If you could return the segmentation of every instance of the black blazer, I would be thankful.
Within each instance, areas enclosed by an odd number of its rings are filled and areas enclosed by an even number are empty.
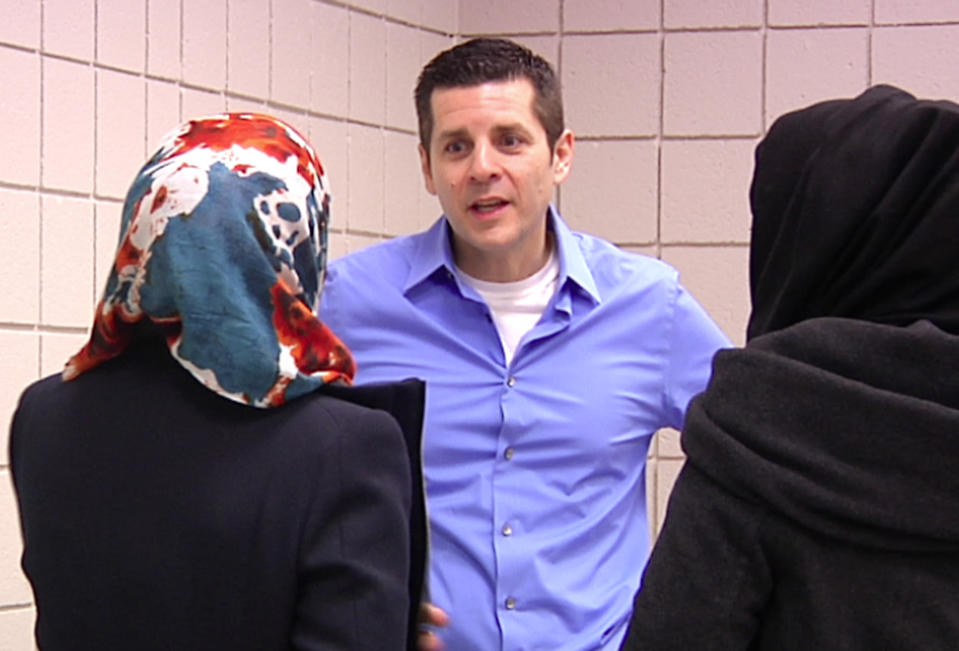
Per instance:
[[[418,600],[410,573],[411,558],[422,578],[424,548],[411,550],[410,503],[423,505],[416,413],[421,423],[423,388],[419,382],[383,388],[387,403],[418,397],[420,405],[407,405],[408,446],[395,419],[384,412],[359,406],[320,391],[276,409],[260,410],[229,401],[200,385],[160,346],[144,344],[68,383],[53,375],[30,386],[22,396],[11,427],[10,456],[24,539],[23,567],[36,593],[38,645],[46,651],[62,649],[247,649],[402,650],[415,633],[407,629]]]

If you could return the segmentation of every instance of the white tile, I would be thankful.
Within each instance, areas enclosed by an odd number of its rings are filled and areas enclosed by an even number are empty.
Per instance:
[[[618,244],[649,243],[657,238],[657,147],[653,141],[581,141],[576,144],[572,172],[560,191],[561,200],[560,207],[564,218],[572,228],[600,236]]]
[[[761,132],[762,58],[762,40],[759,31],[670,33],[665,37],[664,132],[671,135],[756,135]]]
[[[413,89],[421,67],[420,34],[419,30],[401,25],[389,23],[386,27],[387,49],[389,53],[386,63],[386,122],[388,126],[416,131],[417,123],[413,99]]]
[[[310,107],[313,111],[332,116],[346,117],[348,112],[349,90],[349,15],[346,9],[317,2],[313,3],[311,49],[309,55],[311,100]]]
[[[382,129],[351,124],[348,128],[350,144],[349,159],[349,185],[348,189],[349,205],[349,215],[347,225],[350,230],[374,233],[382,233],[384,229],[384,145]]]
[[[790,26],[805,25],[811,26],[822,25],[868,25],[871,18],[871,0],[844,0],[840,2],[833,0],[768,0],[768,23],[773,26],[786,25]]]
[[[661,158],[662,210],[660,237],[663,242],[707,243],[712,242],[748,242],[751,218],[748,197],[748,190],[752,175],[755,140],[700,140],[663,142]]]
[[[42,111],[43,117],[42,182],[45,187],[71,190],[86,193],[92,192],[94,172],[94,80],[93,69],[88,65],[48,58],[43,59],[43,88]]]
[[[10,322],[28,324],[36,323],[39,318],[40,272],[39,266],[40,254],[40,206],[39,197],[35,192],[11,190],[0,188],[0,215],[5,216],[0,222],[0,257],[10,269],[16,270],[16,281],[6,283],[0,303],[0,322]]]
[[[94,53],[94,21],[95,11],[94,0],[43,0],[43,21],[42,30],[44,51],[85,61],[92,61]]]
[[[35,650],[34,639],[34,627],[36,614],[34,607],[26,607],[0,611],[0,648],[9,649],[20,649],[30,651]]]
[[[95,241],[94,278],[94,290],[97,300],[102,296],[114,262],[119,239],[120,228],[122,219],[122,203],[113,201],[96,201],[94,208],[94,217],[95,221],[94,232]]]
[[[691,28],[759,27],[763,22],[764,0],[711,0],[707,3],[700,0],[664,0],[664,26],[668,29]]]
[[[40,47],[41,23],[41,0],[21,0],[17,5],[17,11],[5,12],[4,20],[0,21],[0,43],[6,43],[18,45],[34,49]]]
[[[418,137],[412,135],[390,132],[385,132],[384,224],[386,233],[392,235],[406,234],[418,231],[422,223],[422,206],[426,204],[433,205],[436,200],[424,190],[417,148]]]
[[[660,27],[661,0],[566,0],[563,4],[564,31],[613,31],[636,30],[656,30]]]
[[[271,97],[274,101],[293,106],[305,108],[309,107],[311,90],[310,79],[313,71],[307,69],[303,64],[309,60],[311,48],[311,16],[312,0],[273,0],[271,75]]]
[[[956,73],[956,62],[959,58],[959,25],[936,25],[932,26],[907,26],[874,29],[872,44],[873,59],[872,64],[872,83],[890,83],[921,97],[950,99],[954,101],[959,97],[959,77]]]
[[[4,139],[5,155],[0,156],[0,178],[6,182],[33,186],[38,184],[40,176],[41,88],[40,59],[38,55],[0,46],[0,70],[4,71],[3,91],[0,95],[0,114],[5,124],[16,126],[5,130]]]
[[[87,342],[89,338],[88,333],[81,334],[77,333],[45,333],[41,335],[40,348],[40,375],[45,376],[62,372],[67,361],[78,352]],[[91,307],[88,327],[92,324],[94,311]]]
[[[100,63],[126,70],[137,72],[143,72],[145,68],[146,52],[146,0],[97,0],[96,27],[96,58]]]
[[[533,32],[557,32],[559,28],[560,0],[524,0],[520,3],[513,0],[486,0],[482,3],[471,0],[459,0],[459,29],[462,34],[507,34]]]
[[[45,196],[42,200],[42,225],[41,280],[42,284],[41,315],[44,324],[59,326],[85,326],[90,322],[94,304],[94,229],[92,204],[84,200],[55,196]]]
[[[143,77],[101,69],[96,72],[97,84],[96,154],[95,185],[97,195],[122,199],[125,195],[130,183],[146,159],[146,89]]]
[[[215,90],[223,89],[226,81],[226,48],[227,44],[226,17],[226,0],[204,0],[200,2],[184,2],[182,25],[183,32],[182,49],[182,70],[183,80],[188,83]]]
[[[156,149],[165,135],[178,127],[181,121],[180,108],[181,91],[174,83],[152,80],[147,80],[146,143],[146,154],[143,159],[148,158]]]
[[[231,91],[262,98],[269,97],[270,77],[270,0],[231,0],[228,5],[229,19],[229,29],[227,34],[228,48],[228,86]]]
[[[386,35],[385,24],[382,19],[352,12],[350,16],[349,47],[350,60],[349,71],[349,111],[350,117],[373,124],[383,124],[385,116],[386,58]]]
[[[660,106],[660,36],[653,34],[594,34],[581,36],[568,36],[563,39],[563,56],[562,79],[566,105],[567,124],[579,135],[600,136],[618,135],[623,136],[652,135],[658,133]]]
[[[169,79],[179,79],[181,75],[181,62],[180,58],[181,38],[181,15],[179,2],[161,2],[150,0],[148,4],[147,19],[148,42],[147,59],[147,69],[150,74]]]

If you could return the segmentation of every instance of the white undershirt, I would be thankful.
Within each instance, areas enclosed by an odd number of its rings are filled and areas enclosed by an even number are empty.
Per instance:
[[[559,263],[554,251],[551,251],[548,260],[542,269],[527,278],[512,282],[493,282],[477,279],[457,268],[458,273],[463,281],[479,293],[489,307],[503,347],[507,365],[509,365],[516,349],[523,336],[536,325],[554,293],[559,275]]]

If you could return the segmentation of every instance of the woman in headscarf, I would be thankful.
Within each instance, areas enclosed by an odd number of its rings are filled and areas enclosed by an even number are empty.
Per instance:
[[[315,314],[323,282],[330,197],[322,166],[308,143],[290,126],[262,114],[227,114],[191,121],[169,134],[135,179],[124,203],[119,247],[87,344],[68,362],[63,373],[34,383],[22,396],[11,427],[10,459],[20,512],[24,546],[22,564],[36,596],[38,646],[43,649],[180,649],[404,649],[414,633],[408,629],[423,561],[414,521],[423,504],[418,462],[423,390],[418,381],[352,390],[353,362],[348,350]],[[387,412],[358,405],[392,408],[404,427]]]
[[[753,216],[750,271],[753,308],[744,349],[718,352],[709,388],[691,404],[681,439],[687,458],[670,499],[664,526],[644,576],[625,650],[802,650],[953,649],[959,644],[959,332],[959,106],[950,102],[923,101],[890,86],[877,86],[854,99],[824,102],[779,118],[757,150],[751,197]]]

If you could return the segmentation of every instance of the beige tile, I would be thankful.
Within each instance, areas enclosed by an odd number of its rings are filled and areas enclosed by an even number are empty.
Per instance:
[[[657,235],[657,147],[653,141],[581,141],[576,144],[572,173],[560,190],[560,207],[564,218],[572,228],[600,236],[618,244],[633,244],[653,242]]]
[[[265,113],[268,114],[272,111],[266,104],[266,100],[261,100],[242,97],[228,96],[226,97],[227,111],[232,112]]]
[[[519,2],[512,0],[487,0],[483,2],[476,2],[472,0],[459,0],[459,32],[466,35],[481,34],[507,34],[533,32],[557,32],[559,28],[559,20],[561,9],[559,0],[526,0]]]
[[[662,211],[661,238],[663,242],[732,242],[745,243],[749,241],[750,213],[748,190],[752,175],[755,140],[700,140],[663,142],[661,163]]]
[[[179,2],[159,2],[149,1],[147,5],[147,28],[148,34],[147,69],[150,74],[169,79],[179,79],[181,75],[181,62],[180,58],[181,40],[181,14]]]
[[[872,65],[873,83],[891,83],[921,97],[957,99],[959,95],[959,77],[956,73],[956,62],[959,58],[959,25],[943,26],[907,26],[874,29],[872,45],[873,57]]]
[[[0,156],[0,179],[6,182],[33,186],[39,184],[40,173],[41,87],[40,59],[38,55],[0,46],[0,70],[4,71],[3,91],[0,95],[0,115],[6,124],[15,127],[5,129],[4,140],[5,155]]]
[[[424,189],[417,150],[418,139],[412,135],[389,132],[385,132],[385,163],[384,216],[385,232],[390,235],[408,234],[419,230],[423,220],[423,206],[427,203],[431,205],[436,201]]]
[[[11,190],[0,188],[0,214],[3,218],[0,222],[0,257],[10,269],[15,270],[15,282],[6,283],[0,303],[0,322],[32,324],[39,320],[40,275],[40,198],[35,192]]]
[[[665,459],[683,459],[685,456],[680,444],[680,432],[672,428],[663,428],[657,432],[657,457]]]
[[[386,63],[386,125],[415,132],[417,123],[413,99],[413,91],[421,66],[420,31],[406,26],[388,23],[386,27],[387,50],[389,54]]]
[[[312,0],[273,0],[271,75],[271,100],[296,107],[308,108],[310,104],[311,87],[310,80],[312,72],[303,64],[309,60],[311,47],[311,32]]]
[[[43,13],[42,26],[43,48],[45,52],[69,57],[85,61],[93,60],[94,45],[95,0],[43,0]]]
[[[96,58],[99,63],[125,70],[142,73],[145,69],[146,53],[146,0],[97,0],[96,25]]]
[[[8,452],[7,437],[11,420],[18,403],[20,395],[26,387],[40,377],[40,338],[36,332],[17,332],[0,330],[0,356],[4,361],[4,373],[0,374],[0,429],[0,465],[6,465]]]
[[[454,34],[459,30],[460,20],[460,6],[461,2],[449,0],[424,0],[425,5],[423,12],[422,24],[426,27],[437,30],[445,34],[450,35]]]
[[[45,333],[41,335],[40,348],[40,375],[45,376],[62,372],[66,362],[82,348],[88,342],[88,334],[72,333]],[[88,327],[93,321],[94,309],[89,309]]]
[[[353,7],[378,14],[383,14],[387,11],[388,0],[349,0],[348,4]]]
[[[309,122],[308,137],[323,166],[332,197],[331,208],[331,227],[342,231],[347,228],[349,211],[349,176],[348,131],[347,124],[343,121],[320,118],[311,118]]]
[[[713,0],[706,2],[699,0],[664,0],[664,26],[668,29],[686,28],[755,27],[762,25],[764,4],[763,0]]]
[[[311,67],[310,82],[310,109],[331,116],[346,117],[348,112],[349,92],[349,14],[346,9],[321,3],[312,3],[312,45],[308,61]]]
[[[679,270],[681,282],[736,345],[742,345],[750,308],[748,281],[748,245],[734,246],[663,246],[662,259]]]
[[[97,86],[96,152],[95,185],[97,195],[122,199],[132,179],[146,159],[146,87],[142,77],[101,69],[96,72]]]
[[[22,542],[20,532],[18,511],[11,478],[8,470],[1,470],[0,475],[0,604],[30,604],[33,597],[31,588],[20,568],[20,558],[22,551]]]
[[[227,4],[226,0],[204,0],[200,2],[184,2],[182,6],[183,14],[182,24],[183,36],[181,48],[182,56],[182,74],[184,82],[219,91],[225,87],[226,75],[227,15],[226,8]]]
[[[523,46],[547,60],[553,67],[557,74],[561,74],[558,65],[560,50],[560,40],[558,35],[554,34],[520,35],[512,36],[509,39]]]
[[[959,3],[949,0],[874,0],[875,6],[875,20],[877,24],[915,23],[922,22],[950,22],[959,21]]]
[[[94,207],[94,235],[95,239],[94,246],[95,250],[94,269],[94,285],[95,299],[99,300],[103,293],[107,280],[112,269],[118,243],[122,217],[122,203],[111,201],[96,201]],[[131,173],[131,182],[134,177]]]
[[[146,158],[154,152],[165,135],[178,127],[181,121],[180,112],[181,91],[179,87],[173,83],[153,80],[147,80],[146,133]]]
[[[41,314],[43,324],[61,326],[85,326],[89,322],[94,302],[94,231],[93,206],[89,201],[57,196],[43,196],[42,201],[42,225],[41,280],[42,285]]]
[[[94,80],[93,69],[88,65],[48,58],[43,59],[43,87],[42,110],[43,119],[42,184],[49,188],[65,189],[86,193],[92,192],[94,173]]]
[[[18,2],[16,11],[5,12],[4,18],[0,23],[0,43],[13,44],[34,49],[39,48],[41,31],[41,0],[27,0]],[[0,68],[6,71],[9,68]]]
[[[383,131],[378,128],[350,124],[348,128],[350,147],[349,152],[348,211],[347,226],[352,231],[360,231],[382,233],[384,229],[384,144]],[[338,193],[343,196],[342,190]]]
[[[622,136],[650,135],[658,133],[660,106],[660,36],[653,34],[595,34],[580,36],[569,36],[563,39],[563,56],[562,79],[566,105],[567,123],[578,135],[601,136],[617,135]]]
[[[383,241],[381,238],[377,237],[351,233],[346,236],[348,250],[349,254],[358,251],[367,247]]]
[[[423,25],[425,7],[428,2],[432,5],[431,0],[386,0],[386,7],[385,11],[386,15],[400,21],[413,25]],[[443,4],[453,5],[456,3],[447,2]]]
[[[656,509],[655,532],[658,534],[661,529],[667,510],[668,502],[672,489],[684,463],[682,460],[672,459],[658,459],[656,466],[656,476],[655,480],[656,492],[655,499]]]
[[[664,133],[672,135],[756,135],[761,132],[762,41],[759,32],[746,31],[738,32],[671,33],[666,35],[665,56]]]
[[[660,27],[661,0],[565,0],[563,7],[564,31],[613,31],[636,30],[656,30]]]
[[[825,99],[855,96],[868,85],[869,34],[866,28],[840,28],[836,29],[806,29],[772,30],[767,34],[766,59],[766,121],[767,129],[775,118],[782,114]],[[823,74],[823,70],[830,70],[829,74]]]
[[[228,5],[227,60],[227,83],[230,91],[264,98],[269,96],[270,88],[270,45],[271,41],[270,26],[270,0],[232,0]],[[301,73],[309,74],[308,70],[301,70]]]
[[[385,23],[382,19],[358,13],[351,13],[349,35],[349,114],[351,118],[378,125],[383,124],[385,117],[386,60],[386,32]]]
[[[870,21],[871,7],[871,0],[844,0],[840,3],[833,0],[768,0],[768,24],[775,26],[784,25],[788,26],[847,25],[868,25]]]
[[[187,88],[181,88],[181,109],[182,121],[224,112],[226,108],[226,99],[221,93]]]
[[[35,650],[33,631],[36,615],[34,607],[26,607],[0,611],[0,648],[30,651]]]

